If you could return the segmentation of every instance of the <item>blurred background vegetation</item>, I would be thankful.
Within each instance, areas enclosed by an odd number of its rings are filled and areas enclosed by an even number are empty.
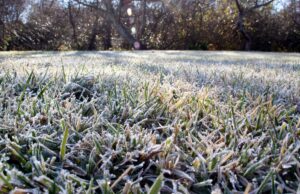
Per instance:
[[[133,49],[155,49],[194,50],[248,50],[271,51],[300,51],[300,0],[0,0],[0,50],[110,50]]]

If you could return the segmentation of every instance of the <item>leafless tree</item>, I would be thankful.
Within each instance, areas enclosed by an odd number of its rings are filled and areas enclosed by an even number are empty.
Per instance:
[[[102,18],[102,19],[110,21],[114,28],[121,37],[129,44],[133,46],[136,41],[137,43],[137,39],[131,34],[130,30],[126,28],[119,18],[118,11],[115,7],[120,7],[113,4],[112,0],[101,0],[103,1],[96,0],[92,1],[82,0],[75,0],[76,3],[95,9]],[[119,5],[123,2],[119,1]]]
[[[124,48],[128,49],[137,46],[136,48],[163,49],[224,49],[237,50],[242,49],[300,51],[300,0],[289,0],[282,6],[278,0],[279,7],[272,4],[275,0],[0,0],[0,50],[18,49],[47,50],[62,50],[67,49],[90,50]],[[237,33],[241,38],[236,38]]]
[[[19,23],[21,14],[25,8],[25,0],[0,0],[0,48],[4,48],[5,42],[5,38],[7,33],[11,33],[12,29],[10,24],[15,23]]]
[[[71,25],[72,29],[72,33],[73,33],[72,35],[74,43],[75,44],[77,49],[79,49],[80,46],[78,40],[77,29],[76,20],[74,16],[74,12],[73,8],[72,1],[70,1],[69,0],[68,5],[69,21]]]
[[[300,0],[291,0],[291,4],[290,4],[292,8],[293,19],[296,25],[300,26]]]
[[[252,39],[245,27],[245,20],[249,14],[253,12],[253,11],[266,6],[272,3],[275,0],[234,0],[238,11],[237,27],[240,33],[245,40],[245,44],[244,48],[245,50],[249,50],[251,49]]]

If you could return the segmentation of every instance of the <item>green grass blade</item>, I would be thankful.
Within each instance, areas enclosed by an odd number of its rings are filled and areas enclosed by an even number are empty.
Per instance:
[[[149,194],[157,194],[159,193],[161,188],[163,184],[163,180],[164,178],[162,173],[161,175],[159,175],[151,187],[148,193]]]
[[[64,160],[64,158],[66,151],[66,146],[68,138],[69,132],[68,128],[65,124],[65,122],[63,119],[61,122],[61,126],[64,131],[63,136],[63,137],[60,148],[60,156],[61,160]]]

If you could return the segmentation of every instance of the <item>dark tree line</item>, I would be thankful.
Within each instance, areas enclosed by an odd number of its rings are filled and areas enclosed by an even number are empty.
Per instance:
[[[275,51],[300,51],[300,0],[243,0],[0,0],[0,50],[97,50],[120,49],[177,49],[226,50],[252,50]]]

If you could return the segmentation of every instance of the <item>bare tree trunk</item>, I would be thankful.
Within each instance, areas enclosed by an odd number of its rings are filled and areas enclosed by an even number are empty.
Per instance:
[[[239,31],[243,37],[245,41],[244,49],[247,50],[251,50],[251,46],[252,42],[251,36],[249,34],[246,30],[244,25],[244,21],[246,14],[252,13],[253,11],[262,7],[270,5],[274,0],[264,0],[262,1],[256,0],[254,5],[248,6],[246,6],[246,7],[241,4],[240,0],[235,0],[235,3],[237,7],[238,11],[238,17],[237,26]]]
[[[241,34],[245,41],[244,45],[244,49],[247,51],[251,50],[251,48],[252,40],[250,36],[247,32],[244,25],[244,13],[240,12],[238,18],[237,26],[239,31]]]
[[[130,32],[121,22],[119,19],[119,16],[115,14],[115,11],[112,5],[111,0],[106,0],[106,7],[107,9],[106,18],[111,21],[111,22],[115,29],[118,33],[129,45],[133,46],[137,41],[136,39]]]
[[[76,26],[74,18],[72,11],[72,7],[70,1],[68,5],[69,17],[69,21],[72,27],[73,39],[75,43],[76,47],[76,49],[79,49],[80,46],[78,42],[77,33]]]
[[[136,39],[125,26],[121,23],[120,18],[120,14],[116,13],[118,10],[118,8],[116,12],[112,4],[112,0],[107,0],[101,1],[102,2],[104,3],[106,9],[104,9],[100,6],[100,1],[99,1],[96,1],[96,4],[90,4],[84,1],[76,0],[75,0],[77,3],[96,9],[99,15],[104,19],[106,19],[111,22],[112,25],[117,32],[129,45],[134,46],[134,45],[137,41]],[[119,8],[120,9],[121,9],[120,5]]]
[[[91,35],[90,36],[90,37],[88,45],[88,50],[94,50],[98,49],[96,47],[96,38],[98,33],[99,23],[99,16],[97,15],[94,22]]]
[[[133,36],[122,24],[113,14],[109,13],[108,16],[109,20],[113,23],[112,24],[115,28],[119,35],[131,45],[135,45],[133,44],[137,41],[136,40]]]
[[[142,15],[140,28],[139,33],[139,38],[140,40],[143,36],[145,31],[146,21],[147,2],[146,1],[148,0],[142,0],[141,6],[142,8]]]
[[[104,50],[109,50],[112,46],[111,37],[112,39],[112,27],[110,23],[110,20],[109,22],[106,18],[104,24],[104,26],[105,32],[104,30],[103,44]]]
[[[4,50],[5,48],[5,44],[4,46],[5,43],[5,39],[4,41],[5,37],[5,23],[4,22],[0,20],[0,49]]]
[[[4,50],[4,49],[5,45],[4,47],[5,30],[4,15],[4,1],[2,0],[0,2],[0,49],[3,50]]]
[[[300,1],[295,0],[291,0],[291,4],[292,8],[293,16],[294,23],[299,27],[300,27]]]
[[[251,38],[249,34],[247,33],[244,25],[245,13],[245,8],[242,7],[239,1],[240,0],[235,0],[236,5],[238,9],[238,17],[237,26],[238,30],[244,39],[245,41],[244,46],[244,50],[245,50],[249,51],[251,48]]]

